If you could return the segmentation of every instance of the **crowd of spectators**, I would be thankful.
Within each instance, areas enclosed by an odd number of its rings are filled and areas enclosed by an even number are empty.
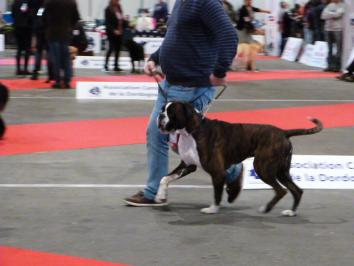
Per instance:
[[[326,41],[329,47],[328,58],[328,67],[325,71],[340,72],[341,65],[343,37],[343,21],[345,10],[345,6],[342,0],[309,0],[304,6],[297,4],[291,7],[287,1],[280,2],[280,10],[277,19],[281,35],[280,50],[281,54],[289,37],[303,38],[306,44],[313,44],[317,41]],[[125,36],[129,36],[129,42],[132,36],[145,37],[164,37],[166,32],[169,13],[169,8],[165,0],[157,0],[155,5],[149,9],[144,8],[138,10],[138,16],[131,18],[123,14],[123,9],[120,5],[118,0],[112,0],[104,12],[105,16],[105,32],[108,40],[106,59],[104,69],[108,71],[108,61],[112,52],[115,56],[114,71],[120,71],[118,64],[119,53],[126,40]],[[36,63],[31,78],[36,79],[39,73],[42,51],[51,46],[47,42],[49,32],[44,30],[43,20],[41,10],[44,0],[15,0],[12,9],[18,49],[16,56],[17,68],[16,75],[29,75],[28,64],[29,55],[34,52],[36,56]],[[222,0],[224,9],[238,32],[240,46],[239,50],[243,57],[246,70],[252,71],[256,70],[255,63],[255,54],[262,50],[259,43],[252,39],[252,35],[265,33],[257,27],[257,21],[254,14],[258,12],[270,13],[270,11],[260,9],[252,6],[252,0],[244,0],[244,4],[238,9],[234,9],[233,5],[228,0]],[[73,27],[80,17],[77,16],[69,26]],[[46,2],[53,2],[61,0],[49,0]],[[63,0],[63,2],[70,1],[75,2],[75,0]],[[55,54],[50,57],[55,60]]]

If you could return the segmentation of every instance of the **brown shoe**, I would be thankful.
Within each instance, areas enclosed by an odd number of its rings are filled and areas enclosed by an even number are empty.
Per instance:
[[[343,79],[345,81],[350,82],[354,82],[354,74],[352,74],[348,76]]]
[[[352,75],[349,73],[345,73],[341,75],[336,77],[336,79],[343,80],[347,77]]]
[[[124,201],[127,205],[139,207],[158,206],[165,206],[168,204],[167,201],[166,201],[159,203],[155,202],[155,200],[151,200],[144,197],[144,195],[143,191],[139,191],[138,193],[132,196],[125,199]]]
[[[228,202],[231,203],[235,200],[241,191],[242,190],[243,178],[243,174],[244,170],[243,165],[242,165],[240,174],[237,176],[235,181],[227,185],[226,190],[226,191],[228,194]]]

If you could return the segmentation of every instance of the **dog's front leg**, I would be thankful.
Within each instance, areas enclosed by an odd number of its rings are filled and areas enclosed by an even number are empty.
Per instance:
[[[170,183],[187,175],[195,171],[196,171],[196,165],[189,165],[187,166],[182,160],[178,167],[174,170],[167,176],[166,176],[161,179],[159,189],[157,194],[155,197],[155,201],[158,202],[162,202],[167,200],[167,192],[169,183]]]
[[[214,203],[209,206],[209,207],[201,209],[201,212],[205,214],[215,214],[219,212],[221,199],[222,199],[222,195],[224,186],[225,180],[224,176],[220,175],[216,175],[218,176],[212,176],[212,181],[214,189]]]

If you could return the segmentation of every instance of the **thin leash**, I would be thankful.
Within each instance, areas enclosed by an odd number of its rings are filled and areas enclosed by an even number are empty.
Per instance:
[[[222,87],[222,88],[215,98],[212,100],[203,113],[203,114],[202,118],[204,119],[211,106],[214,101],[221,97],[221,96],[227,88],[227,85],[221,85],[219,86],[213,86],[216,87]],[[159,91],[165,99],[166,102],[168,102],[167,94],[162,88],[160,84],[160,82],[157,76],[163,77],[164,76],[160,73],[156,73],[153,77],[155,80],[158,86],[158,89]],[[192,103],[198,99],[198,98],[202,96],[202,94],[192,101]]]

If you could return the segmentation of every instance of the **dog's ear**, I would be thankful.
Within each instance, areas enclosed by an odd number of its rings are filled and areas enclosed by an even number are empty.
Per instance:
[[[192,104],[188,103],[184,103],[184,113],[186,121],[186,128],[187,132],[191,132],[196,128],[198,127],[200,123],[198,114],[197,113]]]
[[[189,103],[183,103],[184,113],[184,115],[187,121],[193,118],[193,116],[195,112],[193,105]]]

